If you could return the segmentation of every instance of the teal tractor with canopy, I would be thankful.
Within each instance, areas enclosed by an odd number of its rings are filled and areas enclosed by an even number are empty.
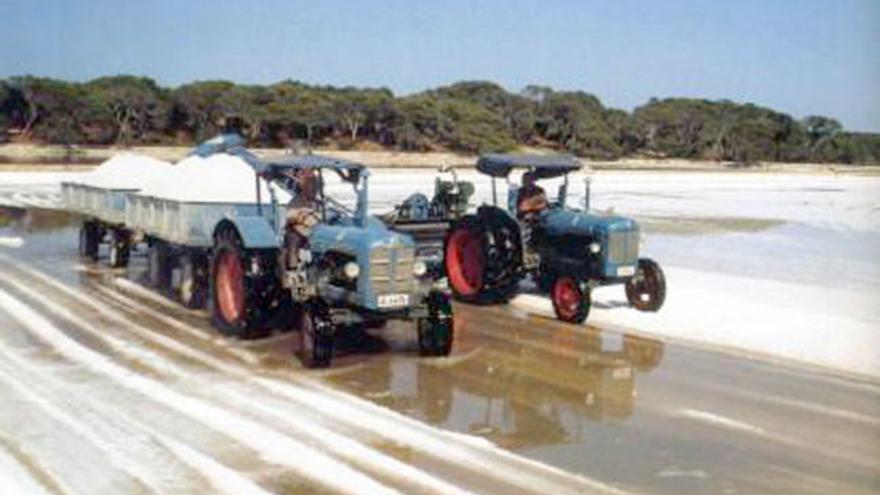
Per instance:
[[[444,267],[454,295],[459,300],[481,304],[502,303],[516,295],[524,278],[532,278],[539,290],[550,295],[556,315],[560,320],[578,323],[587,319],[591,306],[591,291],[598,286],[624,283],[629,304],[640,311],[658,311],[663,304],[666,291],[664,274],[657,262],[639,256],[640,227],[633,219],[617,216],[602,215],[588,211],[589,187],[588,181],[584,211],[566,204],[570,175],[583,167],[575,157],[563,155],[487,154],[480,157],[476,169],[492,178],[492,204],[481,205],[475,213],[463,216],[453,222],[445,242]],[[545,179],[563,178],[555,198],[548,198],[538,184]],[[499,206],[497,183],[499,179],[509,180],[508,197],[503,206]],[[508,179],[516,171],[525,172],[530,183],[528,187],[518,187]],[[538,205],[525,213],[523,206],[528,200]]]

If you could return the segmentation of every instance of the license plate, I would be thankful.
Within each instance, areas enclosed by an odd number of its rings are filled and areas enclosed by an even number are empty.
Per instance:
[[[636,269],[634,266],[621,266],[623,267],[618,267],[617,272],[617,277],[626,277],[635,275]]]
[[[382,295],[378,296],[378,308],[392,308],[405,307],[409,305],[409,295],[405,294],[391,294],[387,295]]]

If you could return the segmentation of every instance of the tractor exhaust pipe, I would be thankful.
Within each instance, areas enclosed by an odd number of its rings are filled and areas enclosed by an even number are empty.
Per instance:
[[[585,186],[584,209],[588,212],[590,208],[591,183],[591,177],[587,176],[584,180]]]

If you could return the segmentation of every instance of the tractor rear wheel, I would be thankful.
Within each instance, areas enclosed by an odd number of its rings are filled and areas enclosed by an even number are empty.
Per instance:
[[[252,338],[260,335],[264,330],[264,324],[268,319],[268,305],[266,299],[270,288],[265,279],[274,275],[273,271],[268,274],[262,264],[261,253],[248,251],[243,248],[238,234],[231,229],[218,234],[211,258],[211,269],[209,281],[209,305],[213,325],[224,335],[246,338]],[[257,273],[248,273],[253,270],[255,264],[258,268]]]
[[[445,268],[453,294],[458,300],[478,304],[496,304],[508,302],[517,292],[519,280],[518,234],[505,225],[484,225],[475,217],[470,217],[463,220],[447,239],[445,253]]]
[[[452,288],[456,295],[463,299],[471,298],[477,296],[483,287],[483,270],[484,266],[483,253],[483,242],[479,232],[465,225],[458,228],[452,233],[447,242],[445,261],[447,274]]]
[[[643,258],[638,260],[638,268],[636,274],[626,282],[625,289],[628,301],[637,310],[649,312],[656,312],[661,308],[665,300],[666,292],[665,276],[659,265],[654,261],[648,258]]]
[[[568,276],[561,276],[556,279],[552,286],[550,293],[555,313],[558,319],[566,322],[579,324],[586,320],[591,307],[591,294],[589,289],[583,287],[575,278]]]

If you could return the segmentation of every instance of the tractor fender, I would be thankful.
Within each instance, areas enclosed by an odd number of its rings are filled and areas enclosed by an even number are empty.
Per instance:
[[[219,222],[214,231],[214,237],[224,229],[232,228],[237,232],[242,242],[242,246],[247,249],[254,249],[277,248],[281,245],[276,232],[272,227],[269,220],[261,216],[238,216],[236,217],[229,217]]]
[[[495,206],[485,205],[478,208],[476,216],[481,225],[492,226],[505,227],[520,236],[520,224],[508,212],[501,208]]]

